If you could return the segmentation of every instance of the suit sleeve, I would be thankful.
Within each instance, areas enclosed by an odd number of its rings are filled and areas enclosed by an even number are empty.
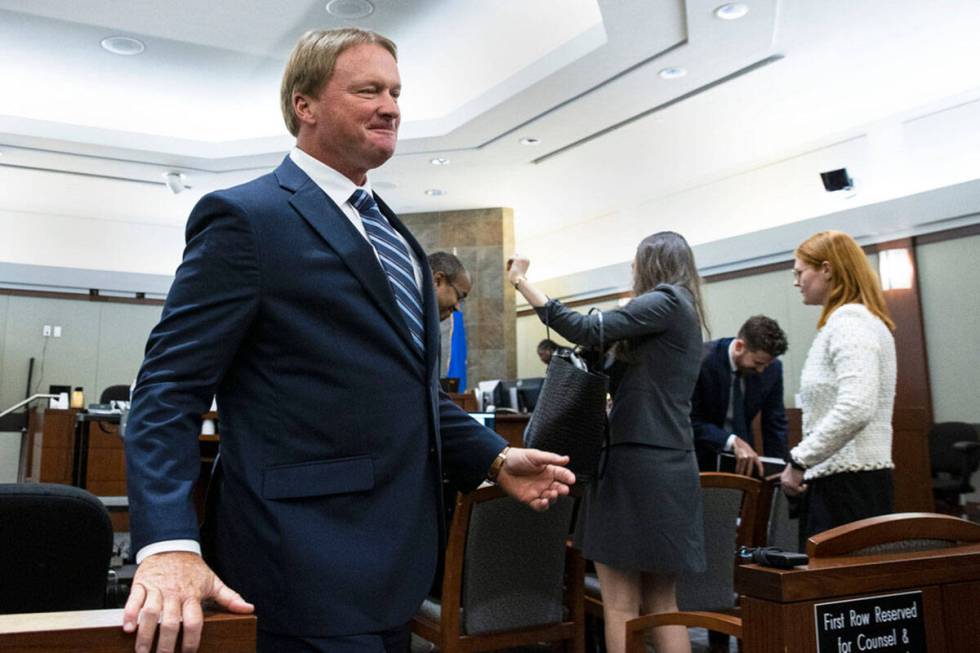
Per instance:
[[[464,492],[475,489],[484,480],[492,462],[508,443],[503,437],[477,422],[440,390],[438,399],[439,404],[443,465],[444,471],[456,488]]]
[[[771,457],[777,457],[785,460],[788,454],[787,447],[787,421],[784,404],[783,393],[783,378],[781,362],[776,360],[770,368],[774,377],[774,381],[763,400],[761,420],[761,426],[763,438],[763,455]]]
[[[133,551],[160,540],[198,539],[197,517],[192,502],[192,491],[200,470],[198,442],[201,415],[209,408],[217,386],[229,366],[258,309],[260,290],[257,245],[243,210],[217,195],[208,195],[197,204],[188,221],[185,253],[167,298],[160,322],[151,332],[135,389],[125,437],[126,464]]]
[[[711,419],[712,407],[720,398],[710,396],[709,384],[706,379],[706,372],[703,364],[692,398],[692,405],[691,420],[695,444],[702,449],[707,449],[716,453],[723,450],[731,434],[714,423]]]
[[[602,336],[606,343],[629,338],[653,335],[665,331],[670,325],[679,303],[671,287],[659,286],[653,290],[635,298],[624,307],[602,312]],[[540,319],[569,341],[581,346],[598,346],[600,342],[600,319],[597,314],[583,315],[566,307],[557,300],[552,299],[544,306],[536,309]]]

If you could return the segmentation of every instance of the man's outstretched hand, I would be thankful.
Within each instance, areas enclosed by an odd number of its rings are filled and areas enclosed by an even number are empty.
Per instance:
[[[197,554],[188,552],[166,552],[152,555],[144,559],[137,569],[123,615],[123,630],[128,633],[137,632],[135,649],[136,653],[149,653],[159,624],[158,653],[174,653],[178,635],[183,624],[182,653],[195,653],[200,643],[204,620],[201,601],[210,600],[231,612],[245,614],[253,612],[254,606],[246,602],[237,592],[226,586]]]
[[[545,510],[560,497],[569,494],[569,487],[575,483],[575,474],[564,467],[570,462],[568,457],[535,449],[521,448],[511,448],[497,477],[496,482],[506,493],[537,511]]]

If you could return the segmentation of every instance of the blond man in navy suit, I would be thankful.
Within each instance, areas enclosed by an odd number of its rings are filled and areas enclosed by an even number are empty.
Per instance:
[[[293,51],[282,84],[282,110],[297,145],[274,172],[240,186],[205,195],[193,210],[186,229],[187,245],[159,324],[153,329],[134,393],[126,446],[132,538],[139,564],[124,614],[124,630],[136,633],[136,650],[148,651],[158,630],[160,651],[172,650],[181,629],[184,652],[196,651],[202,630],[201,600],[209,599],[231,611],[258,615],[259,651],[402,651],[408,642],[407,623],[431,585],[440,537],[442,472],[465,490],[489,479],[534,509],[544,510],[575,482],[562,457],[534,450],[513,448],[454,405],[438,388],[438,309],[424,252],[394,213],[373,193],[366,173],[391,158],[397,144],[400,84],[394,43],[370,31],[346,29],[306,33]],[[208,495],[214,535],[211,566],[200,557],[200,535],[191,497],[198,470],[199,419],[216,394],[221,420],[221,470]]]

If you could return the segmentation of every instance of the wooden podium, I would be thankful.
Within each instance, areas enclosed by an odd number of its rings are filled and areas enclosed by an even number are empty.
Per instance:
[[[926,551],[812,559],[807,567],[782,570],[751,564],[736,569],[735,588],[742,596],[743,651],[747,653],[856,653],[863,651],[905,653],[974,653],[980,650],[980,543]]]

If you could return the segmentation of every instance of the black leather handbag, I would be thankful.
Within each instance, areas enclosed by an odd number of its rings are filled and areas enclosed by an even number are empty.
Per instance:
[[[570,350],[561,349],[554,353],[548,366],[541,390],[524,435],[525,446],[570,456],[568,468],[576,474],[576,487],[587,485],[600,475],[600,458],[603,446],[608,438],[608,424],[606,407],[609,378],[603,373],[586,369],[580,358]],[[602,315],[599,311],[600,344],[602,340]]]

